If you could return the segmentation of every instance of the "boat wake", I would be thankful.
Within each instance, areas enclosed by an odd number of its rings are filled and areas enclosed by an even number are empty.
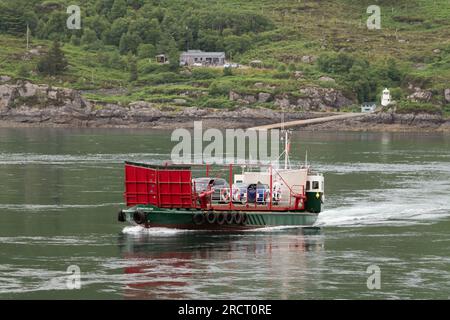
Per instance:
[[[302,229],[302,226],[278,226],[258,227],[253,229],[239,230],[222,231],[214,230],[190,230],[170,228],[154,227],[156,228],[147,228],[139,226],[128,226],[123,228],[122,233],[128,235],[134,235],[138,236],[142,235],[149,236],[171,236],[189,233],[208,233],[233,232],[242,232],[249,233],[264,232],[264,233],[281,231],[291,229]]]
[[[431,224],[450,217],[450,202],[448,196],[450,192],[450,167],[448,162],[435,162],[388,163],[363,163],[328,165],[323,165],[321,169],[333,175],[349,175],[357,173],[359,178],[353,180],[357,187],[347,185],[348,191],[332,195],[326,199],[325,210],[320,214],[316,226],[352,226],[383,225],[404,225]],[[383,180],[383,186],[372,189],[366,189],[368,185],[358,180],[365,179],[373,179],[379,178]],[[378,177],[374,178],[373,173],[379,173]],[[366,188],[358,190],[358,187]],[[328,205],[334,206],[329,209]]]
[[[270,226],[266,227],[258,228],[243,230],[245,232],[275,232],[284,230],[289,229],[300,229],[303,227],[301,226],[295,226],[297,225],[291,226],[287,225],[285,226]]]
[[[386,225],[406,225],[429,224],[435,223],[439,220],[450,217],[450,208],[440,207],[430,208],[425,205],[420,208],[411,208],[406,202],[404,205],[398,204],[390,204],[388,203],[376,205],[367,203],[362,205],[356,205],[348,207],[342,207],[326,210],[322,212],[317,221],[315,226],[349,226]]]
[[[140,226],[128,226],[123,228],[122,232],[123,234],[140,236],[139,235],[162,236],[168,236],[177,235],[185,233],[200,232],[206,232],[202,230],[189,230],[170,228],[157,227],[153,228],[147,228]]]
[[[443,219],[450,217],[450,202],[448,199],[448,194],[450,190],[438,181],[424,183],[429,186],[427,190],[420,189],[420,186],[409,186],[405,183],[403,188],[363,191],[359,194],[352,197],[343,199],[338,197],[334,199],[327,199],[327,202],[334,203],[338,203],[337,207],[326,209],[320,214],[316,224],[318,226],[355,226],[378,225],[402,225],[431,224]]]

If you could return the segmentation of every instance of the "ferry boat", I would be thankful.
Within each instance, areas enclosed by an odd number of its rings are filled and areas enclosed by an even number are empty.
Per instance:
[[[166,163],[161,165],[131,162],[125,162],[125,199],[127,208],[119,211],[118,220],[147,228],[160,227],[195,230],[234,230],[251,229],[276,226],[312,226],[322,210],[324,199],[324,178],[322,174],[315,172],[307,162],[297,168],[291,168],[289,160],[289,139],[286,131],[285,145],[284,156],[284,169],[272,164],[260,165],[241,165],[239,174],[233,164],[220,169],[218,174],[213,173],[218,168],[211,165],[179,165]]]

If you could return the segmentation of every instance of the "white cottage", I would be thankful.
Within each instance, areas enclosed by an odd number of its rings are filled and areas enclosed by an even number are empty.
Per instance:
[[[200,64],[204,66],[223,66],[225,63],[225,52],[204,52],[200,50],[188,50],[187,52],[183,52],[180,56],[180,65],[183,66],[187,65],[188,66],[196,64]]]

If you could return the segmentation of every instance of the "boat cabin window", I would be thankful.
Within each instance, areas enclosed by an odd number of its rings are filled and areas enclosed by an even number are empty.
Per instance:
[[[313,190],[319,189],[319,182],[317,181],[313,181],[312,185],[312,189],[315,189]]]

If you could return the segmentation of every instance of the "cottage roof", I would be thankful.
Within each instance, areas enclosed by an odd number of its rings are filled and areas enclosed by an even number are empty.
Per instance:
[[[186,56],[205,57],[218,57],[218,58],[226,56],[224,52],[204,52],[200,50],[190,50],[182,53],[182,56]]]

